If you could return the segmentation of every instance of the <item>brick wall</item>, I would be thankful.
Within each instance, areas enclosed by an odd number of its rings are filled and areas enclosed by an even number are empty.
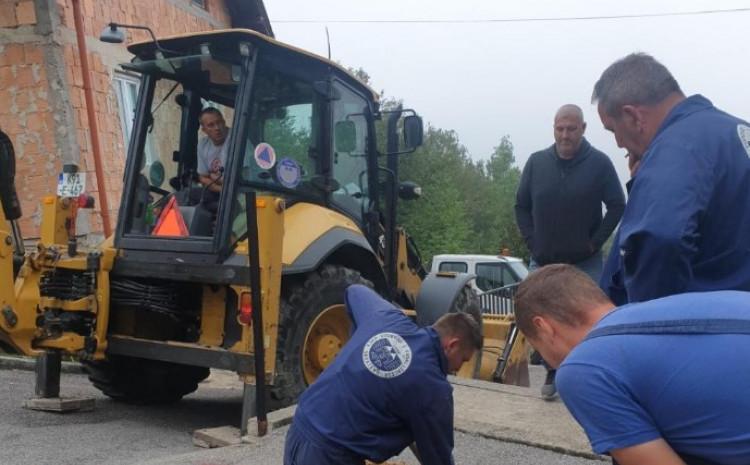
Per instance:
[[[39,199],[55,191],[57,175],[63,163],[75,162],[87,176],[87,191],[98,199],[98,194],[83,87],[83,78],[75,33],[72,0],[0,0],[0,128],[12,138],[17,154],[17,185],[24,213],[21,225],[24,236],[37,236],[40,219]],[[116,225],[117,212],[122,191],[122,180],[126,148],[123,140],[118,104],[112,80],[118,63],[130,59],[123,45],[102,44],[97,37],[110,21],[150,26],[160,36],[229,27],[229,20],[222,0],[207,0],[207,10],[194,6],[190,0],[81,0],[91,79],[112,228]],[[80,229],[82,233],[100,233],[102,229],[98,207]],[[127,30],[128,43],[149,39],[146,32]]]

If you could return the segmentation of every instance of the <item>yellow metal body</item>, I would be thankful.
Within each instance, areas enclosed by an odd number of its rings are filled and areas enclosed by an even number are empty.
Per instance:
[[[98,249],[100,256],[100,269],[97,274],[97,289],[95,294],[72,301],[41,297],[39,287],[43,271],[52,269],[87,270],[87,250],[80,248],[74,256],[67,255],[67,223],[73,221],[73,211],[69,200],[56,197],[45,197],[42,202],[42,217],[41,236],[36,251],[27,256],[12,289],[0,285],[0,301],[9,301],[18,322],[12,326],[0,318],[0,338],[24,354],[37,355],[42,349],[58,349],[74,355],[84,348],[84,337],[66,332],[54,337],[43,334],[36,324],[37,312],[47,308],[56,308],[72,312],[88,312],[96,317],[95,339],[97,347],[92,357],[102,359],[107,346],[107,333],[109,318],[109,273],[113,266],[116,253],[110,240],[104,242]],[[0,256],[0,270],[4,269],[11,260],[3,260]],[[0,276],[3,282],[12,282],[12,276]]]
[[[277,240],[285,237],[285,214],[286,210],[283,199],[267,196],[263,196],[256,199],[258,230],[258,239],[262,312],[265,356],[265,370],[271,377],[275,371],[279,318],[280,295],[282,268],[282,252],[285,241]],[[252,353],[254,345],[251,325],[243,325],[242,338],[230,350],[235,352]],[[237,254],[248,256],[248,244],[246,240],[237,247]],[[237,287],[233,286],[237,296],[251,291],[248,287]]]
[[[282,261],[284,265],[290,265],[317,239],[330,230],[337,227],[346,229],[359,235],[363,234],[356,223],[344,215],[321,206],[307,203],[298,203],[286,210],[284,216],[285,230],[290,232],[283,237]]]
[[[16,299],[12,284],[13,282],[13,252],[10,225],[6,218],[2,207],[0,205],[0,339],[7,344],[11,344],[11,341],[4,336],[5,333],[22,322],[17,321],[18,315],[16,308]],[[15,324],[11,326],[8,320],[13,321],[13,317],[17,318]]]
[[[397,278],[398,288],[404,291],[411,302],[415,302],[421,286],[421,279],[417,273],[408,267],[407,238],[406,232],[401,228],[397,228],[397,242],[398,246],[397,257]]]
[[[110,275],[117,253],[110,238],[96,249],[101,255],[96,294],[73,301],[66,301],[40,296],[39,287],[42,273],[53,268],[62,268],[83,271],[87,269],[87,250],[81,250],[73,257],[67,255],[67,222],[72,221],[72,209],[67,200],[47,196],[42,203],[43,217],[40,242],[35,252],[27,256],[12,292],[8,287],[0,287],[0,310],[9,307],[16,318],[13,326],[0,314],[0,338],[25,354],[34,355],[45,349],[58,349],[74,355],[83,350],[85,341],[82,336],[67,332],[53,337],[41,333],[36,325],[37,309],[56,308],[73,312],[89,312],[96,317],[94,359],[103,359],[106,350],[110,316]],[[260,196],[257,200],[263,322],[266,371],[273,380],[278,333],[282,266],[291,264],[315,241],[333,228],[342,228],[361,235],[359,227],[348,217],[318,205],[299,203],[288,209],[280,198]],[[335,357],[349,336],[350,324],[343,305],[327,308],[313,323],[304,342],[302,371],[307,382],[312,382]],[[244,286],[216,287],[204,285],[201,315],[201,330],[198,345],[207,348],[218,348],[223,344],[227,294],[231,288],[239,301],[241,294],[251,290]],[[478,371],[475,361],[465,364],[458,376],[490,379],[505,342],[512,319],[487,315],[484,319],[485,347]],[[405,232],[398,229],[397,277],[398,286],[410,300],[415,301],[421,285],[421,279],[408,265]],[[12,282],[12,252],[8,222],[0,215],[0,282]],[[506,373],[520,372],[512,377],[515,384],[523,384],[526,359],[526,347],[522,335],[513,348]],[[241,337],[229,350],[240,353],[253,353],[252,325],[243,325]],[[118,328],[128,328],[128,315],[119,315]],[[248,255],[247,240],[235,249],[239,255]],[[185,343],[169,342],[173,344],[191,346]]]

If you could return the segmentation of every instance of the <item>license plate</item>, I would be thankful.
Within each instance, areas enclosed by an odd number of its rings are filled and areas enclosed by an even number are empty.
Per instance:
[[[81,173],[60,173],[58,180],[57,195],[60,197],[77,197],[83,193],[85,189],[85,174]]]

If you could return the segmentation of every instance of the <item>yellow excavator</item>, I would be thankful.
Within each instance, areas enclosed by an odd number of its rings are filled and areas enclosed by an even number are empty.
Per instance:
[[[333,62],[248,30],[228,30],[172,37],[131,45],[132,61],[121,65],[126,72],[140,76],[139,95],[128,152],[116,232],[93,249],[78,245],[74,227],[79,209],[92,206],[84,194],[84,179],[73,164],[64,166],[56,194],[42,199],[41,238],[32,252],[26,253],[17,223],[21,213],[14,186],[13,146],[5,136],[0,143],[0,345],[37,358],[37,393],[48,398],[58,395],[60,356],[72,356],[83,363],[93,384],[111,398],[142,403],[174,401],[195,390],[212,368],[236,371],[246,385],[243,428],[248,415],[265,412],[267,400],[288,405],[329,365],[349,336],[350,324],[343,304],[344,288],[357,283],[371,286],[422,324],[429,324],[448,311],[469,311],[482,321],[485,340],[484,354],[465,366],[459,375],[516,384],[529,384],[525,343],[515,330],[512,315],[481,315],[477,297],[467,284],[472,276],[452,273],[426,274],[413,241],[396,223],[397,203],[420,197],[417,185],[399,180],[399,159],[422,144],[422,121],[414,111],[398,108],[387,111],[380,108],[378,94]],[[198,182],[199,113],[208,106],[218,109],[229,126],[219,192],[214,195]],[[123,41],[122,26],[111,23],[101,40]]]

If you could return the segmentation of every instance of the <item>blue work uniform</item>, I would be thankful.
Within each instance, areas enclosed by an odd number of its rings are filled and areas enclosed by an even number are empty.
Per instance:
[[[663,438],[679,455],[697,457],[725,465],[750,465],[750,373],[747,356],[750,351],[750,292],[718,291],[714,292],[681,294],[620,307],[607,314],[594,327],[586,339],[572,350],[557,371],[557,388],[564,403],[584,429],[595,453],[603,453]]]
[[[430,327],[420,328],[398,309],[365,286],[355,285],[346,290],[346,306],[354,326],[352,336],[333,362],[301,396],[285,446],[285,465],[342,465],[361,464],[366,459],[381,463],[398,454],[415,441],[423,464],[452,465],[453,433],[453,407],[452,388],[447,380],[448,364],[437,333]]]
[[[602,289],[619,305],[685,292],[733,289],[750,291],[750,124],[717,109],[704,97],[695,94],[676,105],[665,119],[644,155],[631,189],[623,217],[600,282]]]

